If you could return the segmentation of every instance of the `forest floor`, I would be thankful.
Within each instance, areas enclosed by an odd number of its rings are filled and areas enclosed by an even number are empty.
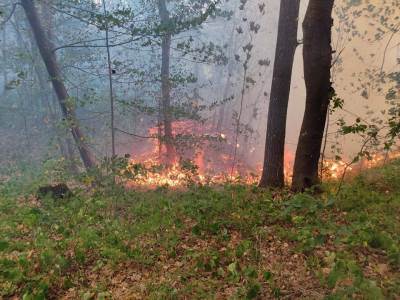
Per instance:
[[[185,191],[175,191],[164,188],[146,192],[116,190],[112,193],[101,191],[89,194],[77,188],[70,200],[55,201],[50,199],[38,201],[32,192],[38,186],[28,189],[10,181],[0,187],[0,299],[264,299],[400,299],[400,161],[365,173],[346,182],[337,196],[334,183],[328,184],[323,194],[316,196],[306,194],[292,195],[288,192],[273,193],[249,186],[192,187]]]

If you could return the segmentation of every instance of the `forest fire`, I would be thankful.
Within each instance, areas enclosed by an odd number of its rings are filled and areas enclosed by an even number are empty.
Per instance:
[[[400,299],[400,202],[400,39],[400,0],[151,0],[0,0],[0,299],[276,299]]]
[[[258,182],[261,171],[261,166],[251,166],[244,161],[240,156],[234,162],[233,155],[234,134],[230,132],[223,133],[215,131],[209,125],[193,121],[181,121],[173,123],[174,144],[175,152],[173,161],[167,161],[165,143],[160,142],[163,139],[153,138],[139,155],[134,155],[130,162],[130,172],[135,174],[134,179],[128,184],[131,186],[143,186],[147,187],[166,186],[174,187],[187,185],[192,183],[203,184],[221,184],[229,182],[233,183],[254,184]],[[149,134],[156,137],[160,129],[156,127],[149,129]]]
[[[166,147],[158,138],[154,138],[141,153],[131,158],[129,166],[129,173],[134,174],[133,179],[129,181],[128,186],[152,188],[161,186],[180,187],[192,184],[213,185],[228,183],[249,184],[247,185],[257,184],[261,178],[262,164],[253,165],[247,162],[240,151],[235,161],[233,156],[235,145],[238,150],[242,150],[239,143],[234,143],[235,138],[232,132],[219,133],[212,130],[209,126],[192,121],[181,121],[173,123],[173,131],[175,139],[181,141],[181,147],[176,146],[175,159],[168,163],[165,159]],[[324,159],[323,178],[327,180],[340,180],[344,174],[355,174],[367,169],[382,165],[387,161],[400,157],[400,152],[376,153],[352,163],[337,159]],[[294,153],[286,150],[284,170],[287,184],[291,182],[294,157]],[[159,128],[149,128],[149,134],[156,136]],[[254,146],[250,149],[242,149],[252,153]],[[196,131],[196,135],[191,134]]]
[[[371,154],[358,160],[354,160],[346,163],[345,161],[341,160],[335,160],[331,159],[324,161],[323,174],[323,178],[326,180],[334,180],[342,178],[345,174],[351,174],[355,175],[360,173],[364,170],[373,168],[378,167],[383,165],[387,162],[396,159],[400,157],[400,151],[395,151],[391,152],[384,152]]]
[[[129,167],[131,172],[140,164],[143,171],[138,173],[133,180],[129,182],[128,186],[157,187],[161,186],[178,187],[191,184],[214,185],[229,183],[233,183],[253,185],[258,183],[260,179],[262,170],[261,165],[256,169],[242,170],[240,171],[236,169],[233,172],[229,169],[215,173],[206,170],[202,170],[196,162],[186,161],[177,162],[168,167],[162,165],[157,158],[151,158],[140,162],[133,158]],[[373,168],[383,164],[385,160],[385,154],[376,154],[372,159],[363,161],[353,165],[349,165],[343,161],[330,160],[326,160],[324,164],[324,174],[323,176],[325,180],[337,180],[341,178],[345,172],[348,174],[357,174],[363,170]],[[287,163],[285,167],[285,173],[286,181],[290,183],[292,170]],[[400,152],[395,155],[390,155],[389,159],[400,158]],[[201,156],[195,161],[201,161],[205,158]]]

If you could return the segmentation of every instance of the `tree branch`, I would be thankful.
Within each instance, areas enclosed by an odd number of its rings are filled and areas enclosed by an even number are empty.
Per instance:
[[[114,128],[115,130],[128,135],[139,138],[148,139],[156,139],[159,137],[155,136],[143,136],[128,132],[125,131],[118,128]]]

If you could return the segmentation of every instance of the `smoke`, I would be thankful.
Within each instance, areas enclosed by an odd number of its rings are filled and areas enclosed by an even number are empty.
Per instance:
[[[204,129],[192,133],[216,137],[224,135],[222,140],[227,156],[237,152],[237,164],[247,164],[256,170],[263,158],[268,105],[275,51],[280,0],[248,1],[241,10],[241,1],[226,1],[220,8],[233,14],[228,18],[211,18],[200,27],[174,36],[171,57],[171,72],[180,83],[174,84],[171,94],[178,121],[194,119],[194,112],[199,115],[198,125]],[[67,134],[43,65],[39,57],[23,12],[18,8],[11,20],[2,27],[2,75],[0,79],[0,156],[4,162],[23,160],[42,162],[62,155],[63,141]],[[344,100],[344,108],[330,116],[327,143],[327,157],[333,157],[341,151],[347,159],[359,150],[360,138],[336,135],[340,118],[351,124],[358,116],[372,124],[390,107],[384,92],[391,84],[383,81],[378,88],[370,83],[372,73],[398,71],[400,36],[389,32],[377,38],[368,18],[362,16],[354,19],[351,24],[341,13],[350,6],[347,0],[337,1],[334,19],[334,37],[335,59],[333,71],[334,86],[339,97]],[[56,53],[79,118],[90,139],[91,146],[99,158],[110,155],[110,134],[106,55],[103,38],[105,34],[91,23],[96,22],[85,11],[95,10],[96,5],[88,1],[80,11],[67,2],[54,2],[51,10],[53,14],[52,41],[58,48]],[[113,63],[116,104],[117,150],[120,155],[127,153],[139,157],[154,147],[151,135],[158,126],[160,93],[159,75],[161,51],[155,37],[129,43],[128,27],[114,27],[110,43],[117,45],[111,49]],[[288,114],[286,145],[289,165],[295,151],[305,104],[305,90],[302,65],[301,26],[299,26],[299,46],[296,52]],[[110,10],[120,7],[131,8],[136,18],[131,26],[143,25],[143,19],[153,18],[154,11],[149,10],[139,15],[142,2],[113,0],[109,5]],[[201,62],[204,54],[189,54],[182,51],[191,36],[191,49],[213,48],[208,58]],[[303,20],[308,2],[303,0],[299,22]],[[38,75],[46,77],[47,85],[45,91],[40,85]],[[10,8],[8,1],[0,0],[6,16]],[[347,14],[367,4],[363,2],[347,10]],[[375,6],[384,5],[379,1],[372,1]],[[82,22],[78,19],[89,18],[90,22]]]

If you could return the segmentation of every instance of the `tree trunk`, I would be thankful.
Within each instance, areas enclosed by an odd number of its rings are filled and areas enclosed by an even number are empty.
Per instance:
[[[8,80],[8,76],[7,74],[8,70],[8,66],[6,65],[7,66],[3,66],[3,78],[4,82],[3,89],[0,95],[0,99],[1,98],[6,95]],[[7,26],[4,26],[3,31],[3,35],[2,40],[3,38],[2,49],[2,56],[3,62],[6,62],[7,60],[6,49],[7,45],[6,44],[6,40]]]
[[[217,120],[216,131],[221,134],[224,129],[225,120],[226,108],[227,105],[226,100],[229,96],[228,97],[231,87],[231,81],[232,79],[230,75],[232,67],[231,68],[232,64],[230,64],[228,68],[228,76],[225,83],[224,91],[222,100],[223,102],[219,108]]]
[[[95,161],[94,156],[86,143],[86,139],[78,124],[74,109],[72,105],[68,103],[69,97],[68,93],[62,79],[61,73],[55,55],[52,51],[52,46],[49,40],[47,39],[46,34],[38,16],[37,10],[32,0],[22,0],[21,4],[25,12],[35,38],[40,53],[45,64],[53,85],[53,87],[57,96],[63,116],[67,120],[69,128],[76,143],[82,160],[86,169],[89,169],[95,166]]]
[[[161,101],[162,103],[161,107],[163,116],[164,134],[163,140],[165,144],[166,148],[166,164],[172,164],[175,159],[175,153],[174,140],[172,126],[171,101],[171,97],[170,66],[171,34],[168,30],[169,22],[169,13],[166,4],[166,0],[158,0],[158,6],[159,12],[162,25],[164,31],[162,39],[162,53],[161,76],[161,89],[162,97]]]
[[[218,114],[218,118],[216,127],[216,131],[219,133],[221,133],[222,132],[224,128],[223,125],[225,120],[225,116],[226,104],[222,104],[219,109]]]
[[[30,47],[32,55],[32,61],[38,80],[41,91],[42,105],[47,111],[47,115],[49,119],[51,128],[54,133],[61,155],[67,162],[69,170],[73,173],[77,174],[79,173],[79,169],[75,161],[73,147],[67,131],[61,130],[57,127],[57,121],[60,117],[60,112],[55,108],[58,104],[58,100],[52,88],[51,83],[47,81],[46,72],[42,67],[42,65],[37,63],[37,59],[40,59],[40,54],[35,47],[35,40],[33,35],[29,34]],[[50,10],[51,0],[43,0],[39,5],[41,19],[44,20],[42,24],[47,38],[50,43],[53,39],[54,17]],[[22,42],[21,33],[17,30],[17,33]],[[30,26],[28,22],[26,26]]]
[[[331,34],[333,22],[332,15],[334,0],[310,0],[303,25],[304,39],[303,51],[304,69],[304,73],[307,95],[305,112],[302,125],[296,154],[292,187],[293,191],[302,191],[319,183],[318,170],[318,165],[321,153],[321,148],[331,92],[331,69],[332,57]]]
[[[107,59],[108,71],[109,86],[110,102],[110,119],[111,123],[110,127],[111,135],[111,149],[112,157],[116,157],[115,135],[115,119],[114,102],[113,81],[112,76],[113,72],[112,67],[111,55],[109,43],[109,34],[108,13],[106,7],[106,5],[105,0],[102,0],[103,11],[105,22],[105,31]]]
[[[285,182],[284,173],[284,162],[287,114],[288,104],[289,99],[293,65],[295,52],[298,44],[297,37],[300,0],[282,0],[281,2],[275,58],[269,106],[266,138],[264,164],[261,180],[259,185],[262,187],[283,187]]]

